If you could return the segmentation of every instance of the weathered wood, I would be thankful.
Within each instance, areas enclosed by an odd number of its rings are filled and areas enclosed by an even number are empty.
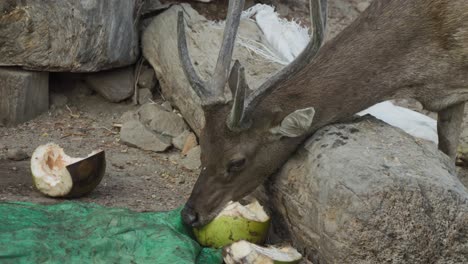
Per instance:
[[[8,125],[12,125],[27,121],[40,114],[48,110],[49,104],[49,81],[48,83],[49,73],[45,72],[39,72],[27,71],[16,68],[7,67],[3,68],[0,67],[0,124]]]

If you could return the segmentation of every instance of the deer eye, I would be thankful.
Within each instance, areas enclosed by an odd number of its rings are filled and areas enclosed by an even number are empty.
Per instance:
[[[232,160],[228,163],[227,170],[230,173],[234,172],[238,172],[242,170],[245,166],[246,162],[246,159],[244,158],[239,158],[241,159],[236,159]]]

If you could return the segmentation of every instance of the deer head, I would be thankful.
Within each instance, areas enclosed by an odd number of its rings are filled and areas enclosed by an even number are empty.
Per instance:
[[[236,201],[251,192],[284,163],[300,142],[310,133],[315,111],[312,107],[300,109],[292,112],[286,112],[278,105],[263,106],[259,108],[259,103],[276,89],[280,83],[293,78],[295,74],[315,57],[323,42],[327,3],[325,0],[310,0],[311,19],[313,30],[312,39],[296,60],[267,80],[257,89],[251,90],[247,84],[243,66],[237,61],[231,66],[232,54],[241,14],[245,0],[230,0],[221,48],[211,80],[203,81],[196,73],[191,62],[186,41],[183,14],[178,13],[178,49],[184,72],[191,86],[201,99],[205,115],[206,124],[200,136],[202,170],[182,213],[184,222],[192,227],[207,224],[230,200]],[[233,96],[224,96],[230,92]]]

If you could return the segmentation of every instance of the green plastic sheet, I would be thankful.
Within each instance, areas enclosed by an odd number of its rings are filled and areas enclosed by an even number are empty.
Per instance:
[[[123,263],[142,263],[181,264],[190,263],[209,264],[222,263],[221,251],[215,249],[203,248],[192,238],[190,229],[183,225],[180,216],[180,209],[167,212],[152,212],[138,213],[126,209],[102,207],[98,205],[72,202],[65,202],[59,204],[46,206],[29,203],[0,203],[0,263]]]

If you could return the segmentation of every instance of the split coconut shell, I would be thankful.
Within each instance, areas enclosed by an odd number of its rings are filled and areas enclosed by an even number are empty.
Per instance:
[[[74,198],[83,196],[94,190],[96,186],[100,183],[105,173],[106,163],[105,156],[105,152],[101,150],[95,151],[85,158],[74,158],[66,155],[61,147],[53,143],[39,146],[33,153],[31,160],[31,170],[35,187],[42,193],[51,197],[59,197]]]
[[[289,246],[285,246],[277,247],[273,246],[263,247],[250,243],[246,241],[240,241],[235,243],[223,249],[223,257],[226,264],[236,264],[240,263],[259,264],[295,264],[299,263],[303,256],[295,249]]]
[[[201,245],[209,247],[220,248],[235,242],[242,240],[246,240],[250,242],[259,244],[264,242],[269,229],[270,219],[258,201],[255,201],[245,206],[244,206],[237,202],[235,203],[231,203],[211,222],[200,228],[194,228],[194,233],[197,240]]]

